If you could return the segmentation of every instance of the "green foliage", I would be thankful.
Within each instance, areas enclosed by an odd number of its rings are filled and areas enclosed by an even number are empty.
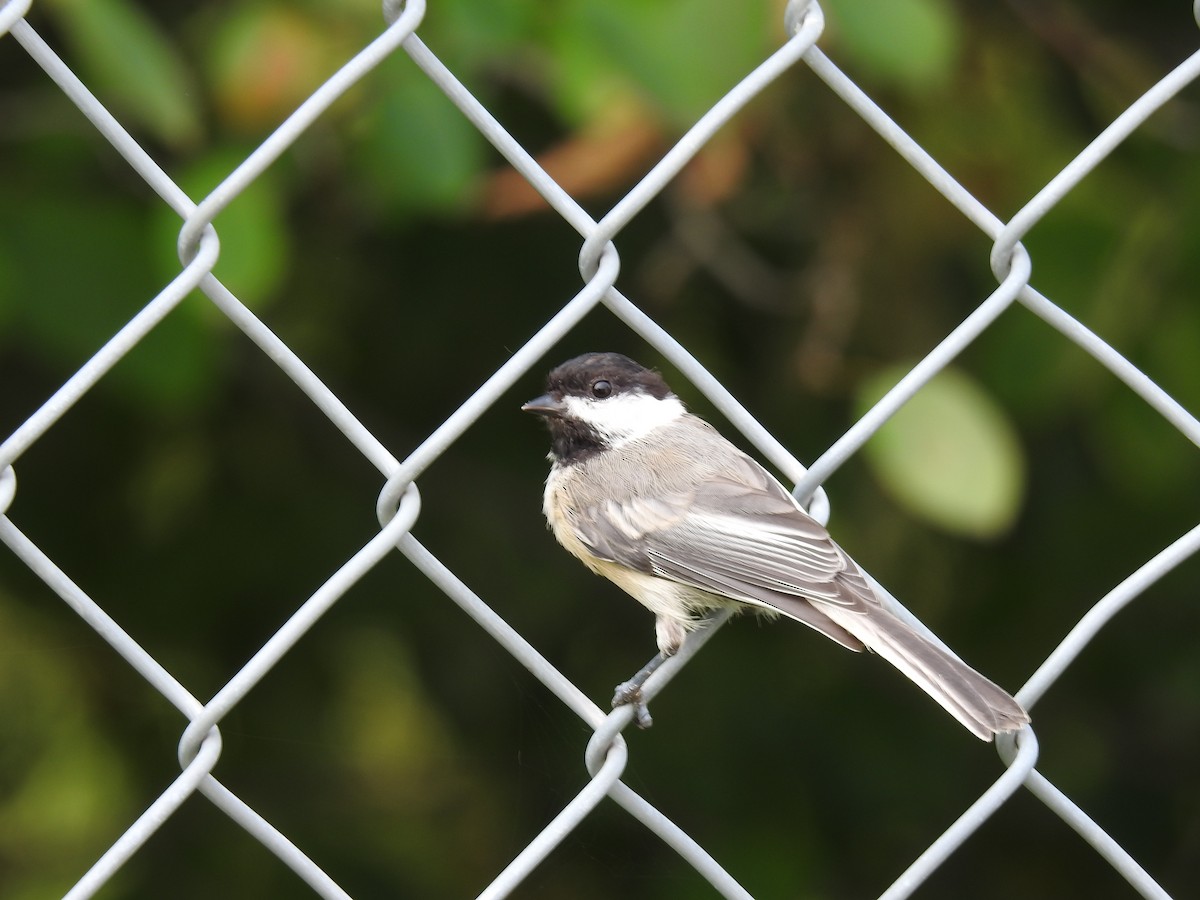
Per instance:
[[[465,211],[474,203],[484,164],[483,148],[477,131],[435,86],[411,67],[396,65],[381,74],[386,87],[375,108],[368,115],[370,129],[365,138],[353,151],[354,159],[372,190],[361,201],[387,215]]]
[[[876,0],[867,4],[856,0],[828,0],[823,5],[832,30],[840,47],[852,58],[875,76],[911,92],[918,93],[946,85],[953,76],[962,44],[960,20],[946,0]]]
[[[623,92],[635,92],[652,105],[672,127],[687,127],[770,52],[765,4],[730,4],[712,0],[669,0],[657,4],[633,0],[605,3],[572,0],[563,4],[561,18],[553,33],[556,70],[555,88],[564,113],[574,120],[592,117],[613,99],[613,85],[619,84]]]
[[[129,761],[120,757],[97,716],[101,697],[89,688],[85,661],[60,654],[59,635],[47,619],[15,607],[11,596],[0,596],[0,628],[6,652],[0,653],[0,718],[5,724],[3,741],[0,745],[0,860],[6,897],[29,898],[66,893],[74,880],[66,868],[82,872],[135,810]]]
[[[200,111],[192,100],[196,95],[194,76],[184,62],[178,46],[139,6],[124,0],[56,0],[49,5],[81,61],[81,73],[91,89],[104,102],[160,141],[177,147],[191,144],[200,138]]]
[[[290,263],[291,231],[285,214],[282,182],[274,171],[269,171],[240,193],[214,221],[220,240],[220,256],[213,271],[248,307],[259,310],[277,296]],[[253,148],[230,146],[208,156],[195,160],[174,176],[178,185],[197,203],[228,176]],[[169,207],[157,206],[151,239],[158,271],[164,284],[178,274],[182,265],[177,254],[178,235],[184,223]]]
[[[0,211],[7,253],[20,259],[20,265],[14,266],[9,284],[14,298],[38,297],[38,303],[20,302],[13,317],[15,330],[41,358],[79,366],[86,355],[120,326],[124,317],[135,311],[132,298],[144,294],[152,284],[145,269],[137,265],[116,265],[112,263],[142,241],[138,215],[126,207],[88,196],[46,195],[36,202],[22,190],[17,192],[19,201]],[[82,270],[91,273],[86,284],[81,285],[77,274]]]
[[[890,419],[866,445],[866,456],[887,491],[911,513],[951,532],[974,538],[993,538],[1010,528],[1019,510],[1024,489],[1026,464],[1015,430],[1007,415],[978,383],[959,370],[949,368],[940,373]],[[865,413],[909,370],[909,366],[895,366],[862,383],[858,399],[858,413]]]

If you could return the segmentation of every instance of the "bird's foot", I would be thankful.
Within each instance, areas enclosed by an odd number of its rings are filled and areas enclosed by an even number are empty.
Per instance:
[[[646,729],[652,726],[653,721],[642,693],[642,683],[636,678],[617,685],[612,701],[612,709],[627,705],[633,706],[635,724],[642,729]]]

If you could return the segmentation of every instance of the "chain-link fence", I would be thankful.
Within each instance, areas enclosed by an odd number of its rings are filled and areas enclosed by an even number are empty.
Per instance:
[[[582,208],[417,36],[426,10],[423,0],[385,4],[386,29],[309,97],[213,190],[194,203],[25,19],[32,3],[11,0],[0,9],[0,33],[23,49],[184,224],[177,240],[181,271],[6,439],[0,451],[0,539],[189,722],[178,747],[182,772],[78,880],[68,897],[83,898],[99,892],[135,855],[156,852],[146,843],[192,797],[200,794],[292,869],[320,897],[347,897],[337,878],[272,824],[270,811],[253,807],[218,780],[223,721],[343,596],[396,549],[594,731],[584,754],[590,778],[541,831],[521,838],[525,846],[478,896],[499,898],[515,891],[594,810],[612,801],[674,850],[724,897],[748,897],[736,871],[727,871],[669,814],[623,783],[631,751],[621,733],[631,723],[630,709],[602,710],[411,533],[421,516],[420,476],[517,384],[533,385],[553,359],[552,348],[596,307],[604,306],[667,359],[786,477],[819,517],[829,515],[822,485],[901,408],[1011,307],[1022,304],[1062,338],[1081,348],[1192,443],[1200,447],[1200,422],[1112,346],[1031,285],[1032,256],[1020,242],[1027,233],[1155,112],[1200,75],[1200,51],[1163,77],[1117,117],[1015,215],[1003,222],[966,190],[817,47],[826,23],[818,3],[795,0],[786,7],[787,41],[705,113],[653,168],[597,222]],[[197,289],[251,340],[387,479],[376,506],[381,528],[206,702],[179,681],[85,590],[86,573],[68,573],[23,533],[8,512],[17,493],[18,462],[135,346],[153,332]],[[620,265],[617,237],[721,129],[778,78],[819,78],[990,241],[996,288],[810,467],[804,467],[675,338],[614,286]],[[214,219],[269,169],[330,106],[400,50],[438,87],[583,240],[578,263],[585,285],[405,458],[397,458],[274,332],[212,274],[222,250]],[[1031,728],[997,742],[1005,770],[980,797],[963,799],[961,816],[931,842],[882,896],[908,897],[1000,808],[1024,788],[1092,845],[1098,865],[1111,866],[1145,898],[1169,896],[1114,838],[1039,771],[1036,732]],[[1200,548],[1199,525],[1153,556],[1089,608],[1016,695],[1038,720],[1038,702],[1114,615]],[[647,697],[656,696],[720,628],[720,621],[697,635],[646,684]]]

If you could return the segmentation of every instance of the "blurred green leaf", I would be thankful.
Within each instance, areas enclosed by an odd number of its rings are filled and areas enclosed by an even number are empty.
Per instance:
[[[677,127],[689,125],[762,60],[769,47],[768,7],[760,4],[731,4],[713,0],[671,0],[655,3],[626,0],[604,3],[576,0],[564,6],[564,20],[556,33],[555,61],[566,77],[562,98],[575,109],[566,110],[579,118],[595,114],[594,100],[604,98],[604,91],[597,93],[595,85],[616,77],[651,99],[660,113]]]
[[[289,228],[283,212],[278,182],[269,171],[259,177],[233,200],[213,221],[220,240],[220,255],[213,272],[248,306],[257,310],[274,296],[286,271],[290,255]],[[193,164],[178,176],[177,182],[197,203],[227,177],[246,157],[242,149],[226,148]],[[181,266],[175,251],[182,220],[168,208],[160,205],[157,209],[153,239],[156,259],[164,283],[177,275]]]
[[[211,332],[226,321],[207,300],[197,296],[186,299],[114,371],[114,378],[160,410],[178,411],[193,408],[212,390],[221,347]],[[275,296],[287,267],[290,254],[289,234],[276,181],[269,172],[259,177],[218,215],[214,223],[220,239],[220,255],[213,271],[249,308],[259,309]],[[199,200],[220,183],[244,158],[244,154],[228,148],[194,164],[178,177],[178,182],[192,199]],[[178,275],[181,265],[174,251],[182,221],[168,208],[160,205],[156,208],[152,232],[153,257],[160,272],[162,286]]]
[[[69,198],[43,194],[37,201],[21,192],[11,204],[0,204],[0,238],[6,245],[5,256],[22,261],[10,286],[13,295],[25,299],[13,320],[27,347],[56,363],[80,364],[97,349],[156,292],[153,279],[145,260],[132,250],[142,241],[142,224],[138,216],[126,207],[80,194]]]
[[[65,655],[53,618],[42,621],[7,594],[0,594],[0,632],[4,637],[5,652],[0,653],[0,718],[4,723],[5,740],[0,758],[3,789],[0,793],[0,858],[6,897],[61,895],[87,866],[127,821],[132,811],[129,772],[93,715],[96,704],[94,670],[84,671],[79,648]]]
[[[89,85],[105,104],[125,113],[147,129],[158,139],[177,147],[197,141],[201,130],[196,106],[199,95],[181,52],[140,7],[124,0],[59,0],[50,6],[61,14],[56,18],[82,60],[82,71]]]
[[[44,191],[35,199],[21,188],[12,204],[0,206],[0,258],[21,259],[7,288],[16,296],[29,299],[10,313],[8,335],[55,368],[68,371],[87,360],[157,294],[178,269],[157,279],[145,249],[147,216],[124,203],[98,200],[79,190],[71,197],[58,197]],[[148,403],[154,411],[187,411],[209,390],[215,355],[204,307],[189,299],[157,326],[148,337],[119,362],[103,383],[114,387],[136,403]],[[163,240],[175,243],[173,232]]]
[[[887,491],[912,513],[948,531],[978,538],[990,538],[1004,532],[1012,523],[1020,507],[1025,484],[1025,461],[1014,430],[1005,413],[979,384],[960,371],[949,369],[940,373],[887,422],[865,447],[866,459]],[[886,369],[862,385],[857,402],[859,414],[864,413],[910,369],[906,365]]]
[[[962,40],[957,15],[944,0],[877,0],[868,4],[855,0],[828,0],[825,5],[831,31],[847,53],[878,77],[911,91],[920,92],[947,83],[952,74]]]
[[[362,199],[369,205],[382,206],[393,212],[397,210],[446,212],[463,209],[473,201],[477,182],[481,175],[484,161],[483,140],[453,104],[428,80],[409,68],[399,70],[392,68],[384,72],[384,96],[369,117],[369,135],[355,150],[372,194]]]
[[[557,111],[567,122],[578,125],[588,122],[602,111],[616,105],[628,104],[630,95],[638,96],[639,89],[629,76],[613,64],[586,27],[556,28],[548,37],[552,48],[554,75],[549,85]]]
[[[439,0],[436,10],[427,16],[421,27],[421,33],[427,36],[427,43],[437,47],[439,56],[456,72],[465,67],[476,69],[482,65],[494,62],[503,65],[512,61],[513,55],[524,52],[539,20],[548,18],[546,5],[519,3],[479,3],[474,0]]]

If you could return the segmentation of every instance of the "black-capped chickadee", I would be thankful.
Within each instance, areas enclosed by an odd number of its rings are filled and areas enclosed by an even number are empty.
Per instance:
[[[552,436],[551,467],[544,495],[544,512],[557,540],[589,568],[611,580],[655,614],[659,661],[674,654],[709,612],[726,607],[789,616],[854,651],[870,649],[892,664],[983,740],[1024,726],[1029,715],[1010,695],[883,607],[859,568],[776,479],[704,421],[688,412],[659,374],[617,353],[587,353],[562,364],[549,373],[546,392],[521,408],[544,417]],[[632,682],[620,687],[615,701],[638,704],[640,724],[650,724],[638,688],[655,661]]]

